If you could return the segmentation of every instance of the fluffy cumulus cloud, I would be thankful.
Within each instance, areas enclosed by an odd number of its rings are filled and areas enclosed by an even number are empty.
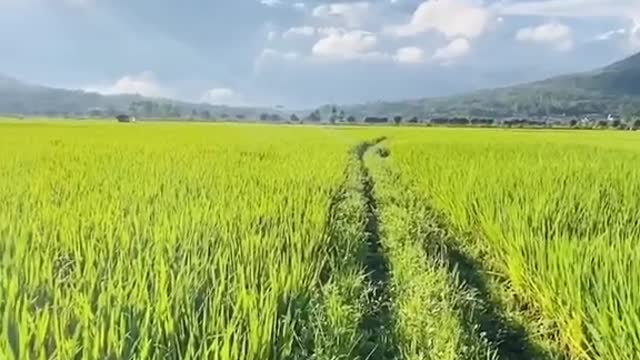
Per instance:
[[[527,27],[519,30],[516,35],[516,40],[523,42],[529,42],[543,44],[551,46],[558,50],[564,51],[572,49],[573,47],[572,33],[571,28],[563,24],[555,23],[547,23],[534,27]]]
[[[90,86],[85,88],[86,91],[96,92],[107,95],[124,94],[138,94],[150,97],[169,97],[173,95],[172,91],[163,87],[157,80],[154,73],[150,71],[146,71],[136,75],[126,75],[115,81],[113,84],[107,85]]]
[[[327,21],[337,21],[348,27],[355,28],[362,26],[370,15],[372,8],[371,4],[368,2],[353,2],[351,3],[334,3],[319,5],[312,10],[312,15],[317,18]]]
[[[534,1],[528,1],[516,2],[512,1],[502,2],[494,7],[496,11],[506,15],[514,15],[550,17],[561,18],[559,17],[588,19],[601,18],[613,18],[623,20],[626,24],[624,31],[616,30],[612,32],[603,34],[600,40],[607,40],[623,34],[627,36],[630,43],[636,47],[640,46],[640,1],[636,0],[538,0]]]
[[[489,10],[466,0],[430,0],[422,3],[418,7],[407,24],[387,27],[386,31],[397,36],[412,36],[430,31],[437,31],[451,38],[462,36],[468,38],[474,38],[479,36],[487,29],[490,17]]]
[[[378,43],[378,37],[373,33],[360,30],[352,30],[329,28],[320,30],[326,35],[312,46],[312,55],[323,58],[348,60],[370,58],[379,56],[380,54],[374,50]]]
[[[442,62],[443,63],[448,63],[457,58],[461,57],[465,55],[469,52],[471,47],[470,43],[467,39],[459,38],[452,41],[444,47],[437,49],[434,54],[433,58]]]
[[[404,47],[397,50],[393,57],[393,60],[398,63],[411,64],[416,64],[421,63],[425,61],[425,52],[421,48],[415,47]]]

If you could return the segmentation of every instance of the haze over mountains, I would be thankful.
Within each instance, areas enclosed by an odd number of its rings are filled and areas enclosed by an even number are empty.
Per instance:
[[[222,114],[232,115],[240,112],[246,116],[255,116],[264,109],[249,107],[235,107],[202,103],[193,103],[163,98],[150,98],[135,94],[105,95],[95,92],[90,92],[82,90],[59,89],[25,83],[0,73],[0,114],[38,115],[49,116],[82,116],[97,112],[106,116],[112,116],[118,113],[130,112],[133,105],[145,106],[145,103],[159,107],[172,108],[163,115],[177,117],[195,112],[200,113],[206,112],[214,116]]]
[[[562,76],[540,81],[501,88],[483,90],[455,96],[388,102],[383,101],[365,104],[339,106],[349,113],[358,116],[371,115],[436,116],[488,116],[495,117],[518,116],[541,116],[554,115],[579,116],[596,113],[603,114],[613,113],[622,115],[639,113],[640,109],[640,53],[603,68],[588,72]],[[256,118],[261,111],[278,111],[273,109],[220,106],[191,103],[166,99],[152,99],[132,94],[106,95],[78,90],[67,90],[27,84],[5,75],[0,75],[0,113],[11,114],[60,116],[86,114],[93,109],[99,109],[106,115],[129,111],[132,103],[152,101],[161,105],[179,107],[182,114],[207,111],[216,117],[223,113],[239,113]]]
[[[483,90],[460,95],[438,98],[426,98],[413,100],[390,102],[379,102],[346,107],[348,111],[359,115],[367,113],[390,115],[394,114],[432,116],[442,115],[487,116],[497,117],[514,116],[538,116],[555,115],[578,116],[592,114],[618,114],[623,115],[638,114],[640,110],[640,52],[625,59],[605,67],[588,72],[566,75],[535,82],[500,88]]]

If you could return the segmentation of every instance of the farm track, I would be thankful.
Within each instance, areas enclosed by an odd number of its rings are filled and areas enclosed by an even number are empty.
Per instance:
[[[363,262],[366,269],[369,286],[368,300],[369,308],[361,323],[361,330],[365,337],[361,355],[365,359],[398,359],[397,349],[393,337],[393,318],[391,310],[391,304],[389,286],[389,265],[381,245],[379,229],[379,221],[377,213],[377,203],[373,193],[374,185],[374,180],[364,162],[364,157],[367,152],[386,139],[384,137],[361,145],[357,150],[361,181],[363,185],[363,195],[366,205],[366,230],[367,252]]]
[[[441,238],[436,241],[425,241],[425,250],[432,259],[444,263],[450,273],[456,273],[468,292],[475,295],[473,306],[477,309],[465,309],[464,313],[466,317],[462,323],[468,327],[467,331],[471,334],[474,326],[478,326],[485,339],[491,343],[496,350],[498,358],[506,360],[547,359],[551,357],[529,341],[526,330],[521,326],[508,318],[505,311],[492,298],[485,270],[477,260],[446,238]],[[440,233],[445,232],[442,222],[438,222]]]
[[[523,326],[507,315],[508,311],[496,299],[495,286],[502,286],[491,279],[480,261],[469,254],[461,239],[453,237],[444,218],[423,199],[416,198],[408,184],[403,185],[393,178],[397,176],[383,160],[391,155],[386,147],[373,147],[376,153],[367,155],[367,165],[363,168],[364,190],[372,220],[368,227],[375,236],[370,239],[371,254],[378,254],[382,259],[369,259],[368,264],[373,268],[372,277],[383,276],[384,283],[393,283],[392,276],[402,283],[392,284],[393,297],[400,296],[402,300],[398,305],[388,301],[383,310],[388,317],[385,321],[390,325],[395,311],[408,311],[406,296],[413,296],[413,301],[422,302],[426,306],[443,306],[443,312],[429,312],[428,308],[414,313],[427,327],[432,326],[437,329],[439,323],[452,316],[450,323],[457,323],[460,336],[457,341],[454,334],[447,340],[434,338],[434,333],[420,337],[412,332],[421,330],[410,325],[413,320],[406,316],[396,319],[405,337],[410,333],[409,338],[396,339],[394,343],[404,355],[412,354],[419,356],[420,351],[408,348],[413,343],[432,356],[463,359],[546,359],[557,358],[545,353],[530,342],[527,332]],[[414,269],[413,273],[389,273],[389,267],[381,249],[381,241],[389,242],[391,252],[387,255],[393,264],[394,271],[400,271],[404,265]],[[436,278],[443,282],[435,287],[440,290],[424,290],[420,296],[415,294],[409,285],[411,281],[424,281],[424,286],[433,286]],[[413,257],[412,251],[422,253],[426,262],[430,264],[424,267],[409,265],[405,261],[419,261],[419,256]],[[394,227],[403,218],[401,214],[406,214],[404,226],[400,228]],[[384,232],[378,232],[378,221],[385,221]],[[457,349],[445,356],[442,352],[442,348]],[[381,218],[377,219],[379,201]],[[441,345],[430,345],[431,339]],[[375,268],[383,264],[383,270]],[[412,250],[411,243],[417,245]],[[381,198],[376,199],[374,193]]]

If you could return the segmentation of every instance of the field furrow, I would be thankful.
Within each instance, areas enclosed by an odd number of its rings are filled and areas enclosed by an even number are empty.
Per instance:
[[[371,149],[384,140],[384,138],[380,138],[373,142],[364,144],[359,152],[359,162],[360,180],[366,205],[366,240],[367,246],[364,264],[367,274],[369,290],[368,297],[368,310],[361,325],[363,332],[367,335],[365,349],[366,353],[362,354],[366,359],[392,359],[397,357],[397,351],[393,331],[394,326],[389,287],[389,268],[388,261],[381,244],[377,203],[373,193],[374,185],[374,180],[370,174],[364,162],[364,157]]]
[[[389,259],[390,291],[393,301],[390,307],[395,319],[393,335],[397,342],[399,358],[408,359],[495,359],[510,358],[499,353],[500,342],[490,339],[477,315],[486,311],[477,291],[464,279],[454,263],[442,252],[441,231],[433,222],[432,213],[405,188],[400,175],[391,167],[388,148],[383,144],[367,154],[366,163],[375,181],[373,190],[378,204],[377,211],[381,221],[381,244]]]
[[[529,340],[542,357],[581,359],[634,359],[640,351],[640,311],[636,277],[630,276],[640,269],[637,216],[640,212],[638,179],[640,174],[632,164],[639,159],[638,148],[630,144],[634,134],[583,135],[549,132],[545,133],[435,130],[425,136],[406,135],[390,146],[399,176],[407,181],[416,199],[426,202],[445,222],[445,227],[454,246],[453,257],[464,279],[466,269],[485,269],[472,274],[479,274],[489,286],[490,299],[502,308],[507,320],[523,327]],[[509,324],[499,325],[509,334]],[[505,346],[510,342],[511,336],[507,336]]]

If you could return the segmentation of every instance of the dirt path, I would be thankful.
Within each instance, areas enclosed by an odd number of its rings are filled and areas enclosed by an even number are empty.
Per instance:
[[[363,259],[369,285],[368,301],[369,308],[360,325],[364,336],[361,357],[368,359],[397,359],[397,351],[393,337],[393,317],[391,311],[391,303],[389,289],[389,265],[380,241],[379,224],[376,200],[374,196],[374,181],[364,163],[364,154],[386,138],[380,138],[373,142],[363,144],[358,150],[358,155],[363,194],[366,204],[366,230],[367,252]]]

